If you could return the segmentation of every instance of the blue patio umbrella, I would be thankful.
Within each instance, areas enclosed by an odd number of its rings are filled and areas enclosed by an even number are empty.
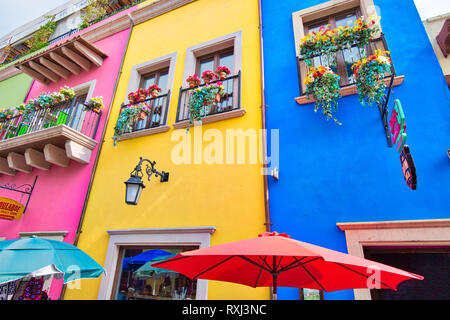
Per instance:
[[[176,273],[175,271],[154,267],[150,266],[154,263],[169,259],[175,256],[175,254],[168,254],[170,255],[162,256],[158,257],[149,261],[137,270],[136,269],[135,273],[138,277],[151,276],[164,273]]]
[[[131,257],[127,257],[123,259],[122,270],[124,271],[135,270],[149,261],[155,258],[162,256],[170,255],[172,253],[162,250],[158,249],[154,249],[152,250],[148,250],[141,253],[135,256]]]
[[[70,244],[63,242],[54,240],[42,239],[33,237],[29,238],[0,241],[0,283],[3,283],[20,279],[49,266],[64,275],[64,283],[66,283],[80,279],[93,278],[98,278],[104,271],[103,267],[78,248]]]

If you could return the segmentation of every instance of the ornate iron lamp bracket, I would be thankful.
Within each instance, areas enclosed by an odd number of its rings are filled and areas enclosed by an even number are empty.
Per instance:
[[[28,184],[24,184],[20,186],[16,186],[16,184],[11,184],[7,183],[3,184],[0,184],[0,188],[12,191],[17,192],[28,195],[27,201],[25,206],[24,213],[25,214],[27,208],[29,203],[30,198],[34,189],[38,176],[36,176],[34,181],[32,185]]]

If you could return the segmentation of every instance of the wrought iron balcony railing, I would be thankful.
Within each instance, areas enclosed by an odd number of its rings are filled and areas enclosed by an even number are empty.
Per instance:
[[[208,116],[240,109],[241,89],[241,72],[239,71],[237,75],[230,76],[223,80],[212,81],[212,83],[222,82],[225,90],[225,93],[220,102],[210,106],[204,106],[200,116]],[[194,89],[181,87],[180,90],[176,122],[185,121],[190,119],[189,114],[189,100]],[[206,86],[203,83],[200,88]]]
[[[374,54],[375,50],[380,49],[383,51],[389,51],[387,43],[384,34],[381,33],[380,37],[370,41],[368,45],[362,48],[358,47],[356,44],[349,48],[337,51],[327,55],[314,56],[309,59],[312,63],[312,66],[316,67],[320,65],[328,66],[337,74],[341,77],[340,86],[342,88],[350,86],[356,83],[351,66],[359,60],[368,56]],[[300,89],[300,95],[303,96],[306,88],[303,81],[306,77],[308,67],[305,61],[306,57],[297,57],[298,77]],[[396,75],[394,66],[392,62],[391,67],[391,74],[395,76]],[[387,79],[391,75],[386,75]]]
[[[132,124],[132,131],[126,131],[123,133],[128,133],[135,132],[147,129],[156,128],[166,124],[167,122],[168,111],[170,96],[170,89],[167,93],[154,98],[150,98],[138,103],[134,104],[127,104],[122,106],[120,111],[127,107],[137,106],[141,103],[146,103],[150,112],[144,120],[140,120],[136,121]]]
[[[84,105],[74,98],[73,100],[64,101],[51,107],[45,107],[26,114],[15,116],[9,119],[5,118],[0,121],[0,141],[2,141],[16,137],[43,130],[60,125],[65,125],[81,133],[90,138],[94,139],[96,134],[101,116],[101,110],[100,113],[84,110]]]

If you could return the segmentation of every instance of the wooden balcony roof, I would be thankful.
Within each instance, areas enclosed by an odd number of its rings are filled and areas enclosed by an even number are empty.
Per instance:
[[[37,81],[46,84],[59,81],[62,78],[67,79],[73,74],[78,75],[82,69],[88,71],[90,70],[93,64],[98,67],[102,65],[104,60],[108,55],[80,36],[78,36],[66,41],[53,46],[48,49],[19,62],[14,66]]]

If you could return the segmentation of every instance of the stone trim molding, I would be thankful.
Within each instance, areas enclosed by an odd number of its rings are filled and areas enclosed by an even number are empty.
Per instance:
[[[146,21],[173,10],[198,0],[160,0],[148,4],[137,9],[130,13],[130,16],[134,24],[138,24]]]
[[[436,219],[432,220],[415,220],[393,221],[365,222],[337,223],[339,229],[345,232],[348,254],[364,258],[364,246],[384,246],[418,247],[421,246],[450,246],[450,219]],[[371,300],[370,289],[354,289],[355,300]]]
[[[170,130],[170,126],[165,125],[154,128],[147,129],[143,130],[140,130],[135,132],[123,134],[118,138],[118,141],[122,141],[140,137],[159,133],[166,132]]]
[[[98,300],[108,300],[112,298],[113,293],[114,281],[116,276],[118,263],[120,259],[119,255],[121,247],[132,246],[158,246],[162,245],[181,246],[197,246],[201,248],[209,247],[211,236],[215,231],[216,227],[199,227],[197,228],[172,228],[142,229],[118,230],[107,230],[109,237],[109,242],[104,265],[106,272],[102,277],[99,290]],[[197,280],[197,300],[207,300],[208,296],[208,280]]]
[[[217,114],[212,115],[202,118],[202,124],[206,124],[215,122],[243,116],[247,113],[245,109],[236,109],[238,110],[234,110]],[[191,124],[189,120],[184,120],[186,121],[182,121],[172,124],[172,126],[176,129],[178,129],[187,128],[191,126]]]
[[[342,87],[340,91],[342,96],[346,96],[353,95],[358,93],[356,85],[352,85],[350,86]],[[304,95],[300,97],[296,97],[295,100],[298,104],[303,105],[315,102],[315,99],[309,99],[308,96]],[[394,77],[393,87],[398,86],[402,84],[404,80],[404,75],[400,76],[398,76]],[[389,86],[391,77],[384,80],[384,81],[387,86]]]

